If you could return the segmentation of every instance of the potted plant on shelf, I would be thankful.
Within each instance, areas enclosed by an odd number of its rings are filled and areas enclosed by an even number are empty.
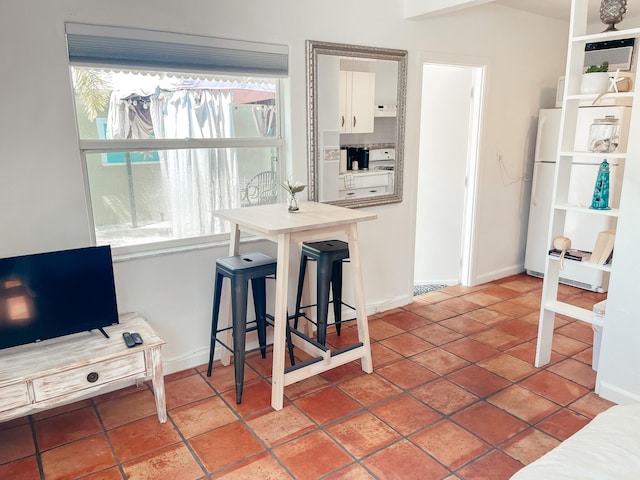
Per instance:
[[[588,67],[582,75],[581,88],[581,93],[586,94],[597,94],[606,93],[609,88],[608,62],[606,61],[599,65],[592,65]]]

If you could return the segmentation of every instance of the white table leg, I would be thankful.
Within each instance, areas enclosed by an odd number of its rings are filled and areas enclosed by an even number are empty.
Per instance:
[[[237,224],[231,224],[230,240],[229,249],[229,256],[233,256],[238,255],[239,251],[240,229]]]
[[[535,363],[533,364],[537,367],[541,367],[549,363],[551,358],[552,345],[555,319],[555,313],[544,309],[540,316],[536,349]]]
[[[363,372],[369,373],[373,372],[369,333],[363,280],[361,267],[362,267],[359,249],[357,224],[352,222],[348,234],[349,252],[355,297],[355,303],[357,319],[358,336],[364,347],[365,353],[361,360]]]
[[[290,234],[279,234],[278,238],[275,305],[274,319],[273,363],[272,366],[272,390],[271,405],[276,410],[281,410],[283,407],[284,385],[287,308],[288,279],[289,273]]]
[[[551,358],[556,313],[545,308],[541,308],[538,329],[538,334],[536,348],[535,367],[541,367],[549,363]],[[546,305],[557,299],[558,293],[558,281],[560,273],[559,266],[559,262],[551,262],[547,269],[546,279],[550,281],[544,281],[542,292],[542,304]]]

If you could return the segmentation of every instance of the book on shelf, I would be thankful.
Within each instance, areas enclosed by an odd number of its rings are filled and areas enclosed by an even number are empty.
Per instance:
[[[565,252],[564,258],[569,260],[580,261],[589,261],[592,254],[591,252],[581,250],[573,249],[567,249]],[[556,249],[549,250],[549,255],[557,257],[560,257],[562,250]]]
[[[603,265],[609,263],[610,263],[614,247],[616,230],[607,230],[599,233],[590,259],[590,263]]]

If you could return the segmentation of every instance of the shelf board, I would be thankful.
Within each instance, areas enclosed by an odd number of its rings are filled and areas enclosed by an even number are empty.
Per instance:
[[[581,157],[599,159],[625,159],[628,153],[622,152],[600,153],[587,151],[564,151],[560,153],[560,156],[571,157]]]
[[[633,28],[630,29],[611,31],[585,35],[573,37],[572,41],[575,43],[587,43],[607,41],[623,39],[632,37],[636,37],[640,36],[640,28]]]
[[[572,264],[576,264],[582,266],[580,267],[588,268],[600,271],[607,272],[611,272],[611,264],[604,265],[591,263],[587,261],[581,261],[583,262],[567,259],[565,257],[565,262],[568,262]],[[559,257],[552,255],[548,255],[550,261],[559,261]]]
[[[544,309],[551,311],[557,314],[561,314],[573,318],[592,324],[594,315],[593,311],[555,300],[544,303]]]
[[[604,210],[592,209],[587,206],[583,206],[575,204],[559,203],[554,206],[555,209],[560,210],[575,212],[584,214],[595,215],[599,215],[609,217],[619,217],[619,209],[612,208],[608,210]]]
[[[589,102],[592,104],[599,97],[598,103],[593,106],[603,106],[602,103],[603,101],[607,101],[623,99],[633,99],[635,95],[635,91],[630,91],[628,92],[609,92],[603,95],[601,94],[570,94],[566,96],[567,101],[572,101]],[[610,106],[616,106],[615,104]]]

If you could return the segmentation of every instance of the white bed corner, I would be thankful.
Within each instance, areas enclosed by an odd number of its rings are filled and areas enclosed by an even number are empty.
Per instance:
[[[624,405],[616,405],[598,415],[587,425],[553,449],[512,476],[512,480],[640,480],[640,403]]]

